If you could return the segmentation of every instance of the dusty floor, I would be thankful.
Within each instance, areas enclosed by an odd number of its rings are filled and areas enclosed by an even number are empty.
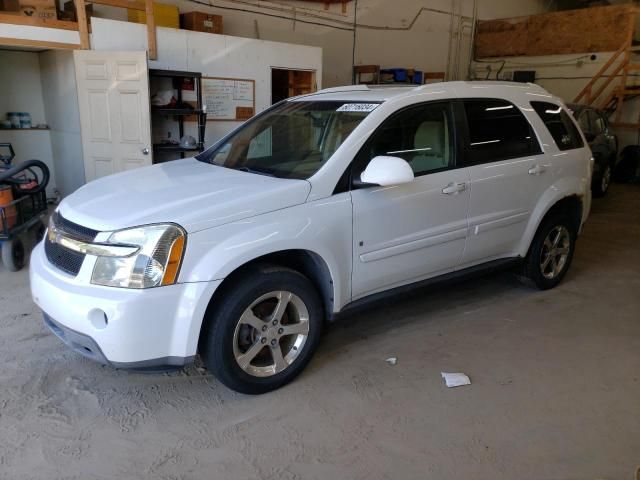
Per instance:
[[[342,320],[331,328],[309,368],[293,385],[258,398],[232,393],[196,367],[180,373],[153,375],[131,374],[91,363],[71,352],[42,326],[40,316],[29,297],[26,271],[14,275],[0,270],[0,478],[5,479],[382,479],[591,479],[630,479],[640,461],[640,188],[617,186],[606,200],[596,201],[570,273],[559,289],[540,293],[521,286],[508,274],[500,274],[442,289],[418,293]],[[465,371],[473,385],[454,389],[444,388],[440,371]],[[397,366],[384,363],[388,356],[398,356]]]

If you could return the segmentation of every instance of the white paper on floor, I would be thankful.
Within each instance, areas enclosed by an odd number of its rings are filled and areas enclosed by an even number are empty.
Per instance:
[[[386,359],[386,362],[391,365],[396,365],[397,363],[397,357],[390,357]]]
[[[445,380],[446,386],[450,388],[455,387],[467,385],[471,384],[470,378],[466,375],[462,373],[451,373],[441,372],[441,377]]]

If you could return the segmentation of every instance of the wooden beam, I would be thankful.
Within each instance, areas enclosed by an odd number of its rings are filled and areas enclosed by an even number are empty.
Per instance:
[[[0,37],[0,46],[25,47],[49,49],[76,49],[81,48],[79,44],[64,43],[38,40],[22,39]]]
[[[611,124],[614,128],[618,129],[633,130],[640,130],[640,123],[628,123],[616,122],[612,122]]]
[[[620,72],[625,66],[624,62],[621,62],[606,78],[604,82],[600,86],[592,96],[590,92],[587,98],[587,104],[590,105],[596,101],[609,85],[612,81]],[[594,77],[595,80],[598,77]]]
[[[578,103],[581,99],[584,96],[590,91],[592,87],[599,78],[601,78],[604,73],[618,58],[625,50],[628,46],[625,41],[621,46],[610,58],[598,71],[592,78],[579,94],[574,98],[573,103]],[[597,98],[589,96],[588,103],[589,103]]]
[[[155,21],[153,7],[153,0],[145,0],[146,10],[145,8],[147,28],[148,50],[150,60],[157,60],[157,53],[156,30]]]
[[[613,101],[616,97],[615,92],[610,92],[607,96],[605,100],[600,106],[600,110],[604,110],[608,109]]]
[[[635,28],[635,22],[636,16],[634,10],[633,15],[630,14],[628,19],[627,32],[626,46],[623,63],[625,67],[629,64],[630,63],[631,53],[630,48],[633,48],[633,39]],[[622,118],[622,111],[624,99],[624,89],[626,88],[628,75],[628,70],[624,68],[622,72],[620,83],[620,91],[618,95],[618,103],[616,104],[615,115],[615,121],[620,122]]]
[[[53,28],[77,31],[79,25],[75,22],[67,21],[63,21],[55,19],[45,19],[29,17],[18,15],[5,14],[0,12],[0,23],[19,25]]]
[[[76,14],[78,22],[78,29],[80,37],[80,49],[86,50],[90,49],[90,45],[86,12],[85,0],[74,0],[75,5],[76,9]]]
[[[141,0],[91,0],[91,3],[110,6],[142,11],[146,11],[146,2]]]

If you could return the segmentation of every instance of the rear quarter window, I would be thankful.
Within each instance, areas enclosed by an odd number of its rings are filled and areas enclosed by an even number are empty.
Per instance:
[[[530,124],[521,111],[513,104],[507,101],[498,99],[464,99],[463,103],[466,116],[469,136],[467,147],[468,156],[467,162],[471,164],[486,163],[531,155],[541,153],[541,148]]]
[[[558,148],[563,151],[573,149],[582,148],[584,143],[576,125],[569,114],[559,105],[548,102],[533,101],[531,105],[543,122],[547,128]]]

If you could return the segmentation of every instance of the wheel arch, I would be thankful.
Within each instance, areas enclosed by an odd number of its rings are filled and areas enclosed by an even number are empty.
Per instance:
[[[527,229],[525,237],[520,249],[520,255],[524,257],[529,250],[534,237],[540,226],[549,216],[560,212],[568,214],[571,219],[576,232],[579,232],[583,221],[583,214],[585,206],[584,201],[584,196],[576,193],[566,193],[555,196],[552,201],[545,202],[544,207],[540,207],[536,215],[532,219]]]
[[[334,294],[335,284],[329,267],[326,261],[318,253],[304,249],[285,249],[258,256],[238,266],[227,275],[212,295],[206,309],[200,330],[199,345],[207,328],[207,318],[211,318],[212,313],[218,303],[225,297],[225,293],[246,275],[250,274],[263,267],[274,266],[289,268],[302,274],[310,280],[317,290],[322,302],[325,321],[329,321],[332,317],[334,310]]]

